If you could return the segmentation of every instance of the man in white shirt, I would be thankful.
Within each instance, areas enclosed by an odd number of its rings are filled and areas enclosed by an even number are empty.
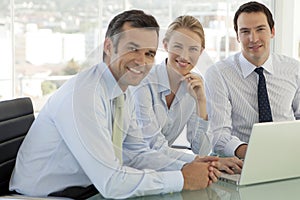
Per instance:
[[[210,128],[210,134],[212,134],[214,150],[217,154],[228,156],[237,156],[244,159],[247,148],[247,145],[251,132],[253,124],[259,122],[259,109],[258,100],[263,95],[258,95],[258,90],[259,76],[254,70],[257,68],[263,68],[263,72],[265,79],[271,111],[271,121],[283,121],[300,119],[300,64],[297,60],[270,52],[270,42],[275,34],[274,21],[271,13],[269,9],[261,3],[253,2],[249,2],[241,6],[237,11],[234,18],[234,27],[237,35],[237,39],[241,46],[241,52],[217,63],[208,69],[205,75],[209,117],[211,121]]]
[[[158,35],[159,27],[154,17],[139,10],[130,10],[122,13],[113,18],[109,25],[104,44],[104,55],[103,62],[80,73],[65,83],[48,101],[34,122],[19,151],[10,184],[10,190],[30,196],[63,196],[78,199],[86,198],[98,192],[106,198],[126,198],[134,196],[157,194],[181,191],[183,189],[197,189],[204,188],[216,181],[220,173],[214,166],[217,159],[211,158],[197,159],[190,163],[186,163],[183,158],[178,159],[170,158],[148,148],[143,142],[140,130],[136,122],[134,106],[127,101],[131,94],[126,88],[130,85],[137,85],[147,75],[153,64],[158,44]],[[115,99],[121,95],[125,96],[123,131],[123,161],[115,155],[115,151],[112,139]]]

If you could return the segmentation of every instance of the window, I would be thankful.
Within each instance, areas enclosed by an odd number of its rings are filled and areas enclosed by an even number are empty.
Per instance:
[[[0,100],[21,96],[30,96],[34,103],[35,111],[39,111],[49,96],[67,80],[79,71],[101,60],[101,54],[97,50],[101,45],[107,25],[112,17],[123,10],[134,8],[142,9],[156,17],[163,31],[173,19],[180,15],[186,14],[196,16],[204,26],[207,46],[205,52],[207,63],[214,62],[238,51],[239,47],[236,42],[235,34],[232,21],[233,15],[237,7],[247,1],[243,0],[230,1],[226,0],[187,0],[183,2],[178,0],[163,1],[159,0],[146,0],[142,1],[132,0],[97,0],[54,0],[50,1],[44,0],[1,0],[0,5],[0,88]],[[166,56],[161,45],[157,57],[158,63]],[[272,0],[264,0],[264,4],[272,6]]]

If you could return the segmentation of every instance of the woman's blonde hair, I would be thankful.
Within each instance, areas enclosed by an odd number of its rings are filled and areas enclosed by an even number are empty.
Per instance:
[[[199,20],[192,16],[187,15],[183,15],[178,17],[168,26],[167,32],[166,30],[164,41],[166,41],[168,42],[173,32],[180,28],[185,28],[192,31],[197,34],[198,34],[201,40],[201,45],[204,50],[205,46],[205,38],[204,31],[202,25],[199,21]]]

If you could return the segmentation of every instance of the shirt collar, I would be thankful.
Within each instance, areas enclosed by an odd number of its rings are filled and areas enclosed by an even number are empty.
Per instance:
[[[255,69],[257,67],[251,63],[244,57],[242,53],[240,53],[239,60],[240,66],[242,66],[244,67],[241,67],[242,73],[244,78],[248,77]],[[274,72],[274,71],[272,63],[272,58],[270,55],[269,57],[266,61],[261,67],[263,67],[268,73],[273,74]]]
[[[169,81],[169,79],[165,77],[168,77],[166,62],[167,62],[167,59],[166,59],[155,69],[157,69],[158,81],[158,92],[166,92],[168,95],[171,91]]]
[[[167,59],[166,59],[158,66],[157,66],[158,84],[158,91],[159,93],[163,93],[165,96],[170,94],[171,92],[170,83],[169,81],[166,62],[167,62]],[[176,93],[176,99],[175,101],[182,98],[183,96],[187,94],[185,89],[187,86],[186,82],[184,81],[182,81]]]
[[[107,91],[109,99],[111,100],[119,96],[124,93],[119,86],[116,80],[112,74],[110,70],[106,64],[104,63],[102,63],[99,68],[100,68],[102,78],[104,82],[107,87]],[[125,93],[125,97],[126,99],[126,95]]]

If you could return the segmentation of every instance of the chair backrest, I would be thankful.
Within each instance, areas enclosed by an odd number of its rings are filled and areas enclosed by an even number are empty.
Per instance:
[[[21,144],[31,125],[34,120],[34,115],[32,103],[31,99],[27,97],[23,98],[19,98],[0,102],[0,195],[8,194],[10,193],[8,189],[9,183],[10,178],[15,164],[17,153]]]

